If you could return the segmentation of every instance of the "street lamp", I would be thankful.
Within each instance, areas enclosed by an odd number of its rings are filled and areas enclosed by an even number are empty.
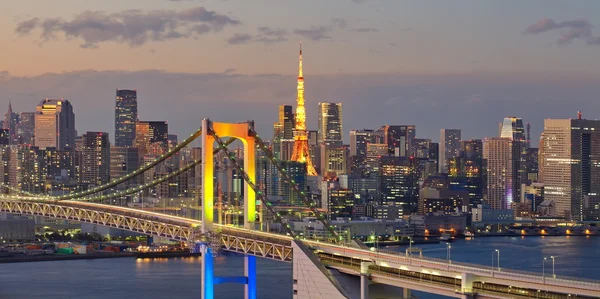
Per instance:
[[[547,259],[545,256],[543,259],[543,273],[542,277],[544,282],[545,282],[545,262]]]
[[[494,252],[492,252],[492,268],[494,264],[494,255],[496,252],[497,256],[497,266],[499,271],[500,269],[500,251],[497,249],[496,248]]]
[[[451,245],[449,243],[445,243],[447,244],[447,255],[448,263],[451,263]]]
[[[409,241],[409,255],[413,256],[412,255],[412,244],[413,242],[412,237],[408,237]]]
[[[553,278],[556,278],[555,271],[555,257],[553,256],[549,257],[552,259],[552,274]]]

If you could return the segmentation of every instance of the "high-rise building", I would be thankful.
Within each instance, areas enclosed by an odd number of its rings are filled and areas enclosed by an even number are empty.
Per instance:
[[[120,147],[129,147],[133,146],[136,134],[136,123],[138,119],[137,94],[136,90],[117,89],[116,92],[115,121],[115,146]]]
[[[492,138],[486,140],[484,144],[484,158],[487,162],[487,203],[494,209],[509,209],[515,199],[519,197],[521,193],[515,193],[515,190],[521,189],[515,186],[515,181],[513,168],[515,164],[513,160],[521,158],[519,155],[514,153],[512,143],[514,142],[509,138]]]
[[[543,183],[544,171],[544,160],[545,156],[544,151],[545,151],[544,138],[544,133],[542,132],[540,136],[538,152],[538,182]]]
[[[521,184],[527,182],[527,173],[526,164],[527,150],[528,146],[526,132],[521,118],[511,117],[506,117],[503,121],[501,129],[501,133],[500,137],[512,139],[513,155],[518,155],[518,158],[513,159],[514,164],[512,168],[514,172],[513,175],[517,189],[513,190],[519,195],[520,193]]]
[[[600,192],[600,121],[596,120],[576,119],[544,119],[543,166],[544,199],[554,201],[558,215],[571,218],[578,221],[585,220],[588,210],[594,208],[586,204],[590,197],[596,197]]]
[[[9,105],[7,113],[5,115],[3,126],[4,129],[8,130],[10,138],[10,144],[18,144],[18,134],[17,129],[19,125],[20,121],[20,116],[18,113],[14,113],[12,109],[12,104],[10,100],[9,101]]]
[[[538,180],[539,165],[538,167],[539,160],[539,148],[528,148],[526,152],[525,167],[526,175],[527,179],[526,183],[529,184],[539,181]]]
[[[46,177],[46,171],[43,157],[37,147],[22,146],[10,145],[9,170],[8,169],[9,178],[9,185],[14,188],[28,192],[38,194],[44,192],[44,185]]]
[[[110,152],[110,178],[114,179],[122,177],[132,172],[138,168],[140,160],[139,156],[139,152],[137,148],[131,147],[111,147]],[[137,180],[133,179],[130,183],[126,183],[122,185],[135,184]]]
[[[76,130],[75,129],[75,117],[71,103],[67,100],[63,99],[53,99],[45,98],[36,106],[35,123],[35,146],[41,149],[52,147],[60,150],[73,149],[75,145]]]
[[[20,143],[26,145],[34,145],[35,125],[35,112],[22,112],[20,115],[20,123],[18,127],[17,132],[20,138]]]
[[[412,151],[413,147],[413,143],[416,135],[416,129],[414,125],[386,125],[380,129],[384,135],[384,141],[388,146],[388,151],[389,155],[397,156],[402,157],[409,157],[413,155]]]
[[[384,143],[383,138],[383,132],[365,129],[361,130],[350,130],[350,155],[359,157],[366,158],[367,154],[367,144],[380,144]]]
[[[161,155],[168,150],[168,125],[166,121],[137,121],[135,127],[136,129],[134,145],[140,150],[140,157]]]
[[[0,145],[10,145],[11,140],[11,136],[10,131],[9,129],[0,129]]]
[[[54,180],[58,178],[67,180],[75,178],[75,151],[71,150],[58,150],[54,148],[46,148],[46,150],[40,150],[40,155],[43,157],[46,169],[46,175],[47,179]]]
[[[83,135],[83,149],[81,153],[81,167],[80,182],[84,185],[93,185],[98,186],[109,182],[110,178],[110,151],[109,134],[104,132],[88,132]]]
[[[411,211],[417,211],[418,199],[418,175],[416,169],[416,159],[412,158],[388,156],[379,158],[379,178],[381,197],[381,201],[383,205],[389,205],[394,203],[402,206],[405,214]]]
[[[334,103],[320,102],[318,105],[318,121],[319,127],[318,131],[319,137],[319,143],[329,145],[338,146],[343,143],[342,114],[342,103]]]
[[[440,132],[439,155],[439,173],[448,173],[448,168],[447,161],[452,158],[459,157],[460,152],[461,129],[441,129]]]
[[[282,129],[282,134],[281,138],[289,140],[293,139],[294,121],[293,107],[290,105],[280,105],[279,108],[278,119],[278,123]]]
[[[327,145],[323,143],[320,150],[321,152],[321,168],[320,166],[321,175],[325,177],[338,177],[343,174],[347,174],[347,165],[349,150],[347,146],[341,145]]]
[[[300,43],[299,65],[299,69],[297,83],[297,104],[295,117],[294,140],[294,146],[291,161],[302,162],[307,164],[307,172],[309,176],[314,176],[318,175],[312,163],[310,156],[308,142],[308,133],[306,125],[306,115],[304,95],[304,85],[302,51],[301,45]]]
[[[274,153],[277,158],[283,160],[290,160],[292,155],[294,140],[293,132],[294,128],[294,116],[291,105],[280,105],[278,112],[278,121],[274,124],[273,131],[274,135],[273,138],[273,143]]]

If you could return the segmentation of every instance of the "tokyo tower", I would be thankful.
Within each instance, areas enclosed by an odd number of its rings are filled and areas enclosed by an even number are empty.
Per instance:
[[[294,161],[306,163],[307,169],[307,174],[310,176],[316,176],[318,175],[313,165],[309,154],[308,141],[308,134],[306,126],[306,116],[304,94],[303,62],[302,57],[302,43],[300,43],[299,66],[297,85],[297,104],[295,117],[294,140],[294,146],[291,160]]]

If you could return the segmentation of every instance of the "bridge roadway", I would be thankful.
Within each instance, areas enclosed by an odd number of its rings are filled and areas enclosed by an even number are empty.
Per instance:
[[[303,243],[320,255],[372,262],[369,274],[374,281],[396,285],[409,285],[410,288],[418,290],[417,285],[428,285],[432,283],[418,283],[389,278],[393,274],[383,272],[393,269],[407,273],[420,273],[433,279],[435,277],[463,280],[465,273],[469,274],[469,280],[473,281],[473,288],[477,283],[501,286],[510,288],[547,291],[552,293],[577,295],[595,298],[600,297],[600,282],[570,277],[543,277],[537,273],[487,267],[481,265],[453,262],[437,259],[421,257],[408,257],[396,252],[374,251],[302,239]],[[187,242],[193,242],[199,239],[200,221],[192,219],[124,207],[74,201],[14,200],[9,197],[0,197],[0,212],[34,215],[92,223]],[[215,225],[217,233],[214,237],[219,239],[224,250],[242,253],[283,261],[292,261],[292,238],[288,236],[219,225]],[[331,264],[332,266],[346,272],[357,273],[351,268]],[[467,288],[460,288],[460,292],[468,292]],[[335,262],[331,257],[323,261]],[[476,290],[481,296],[485,290]],[[453,287],[450,291],[454,294],[457,290]],[[447,289],[444,294],[449,294]]]

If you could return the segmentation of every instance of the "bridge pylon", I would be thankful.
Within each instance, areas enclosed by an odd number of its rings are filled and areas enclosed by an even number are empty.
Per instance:
[[[255,139],[250,133],[252,126],[252,122],[236,123],[225,123],[213,122],[208,119],[203,119],[202,124],[202,175],[203,179],[202,190],[202,233],[211,232],[214,220],[214,169],[213,150],[215,139],[212,133],[218,136],[226,136],[235,138],[241,140],[243,144],[244,158],[244,169],[251,181],[255,181],[256,177],[255,162]],[[256,219],[256,195],[254,190],[250,188],[247,182],[244,182],[244,228],[253,230]]]

